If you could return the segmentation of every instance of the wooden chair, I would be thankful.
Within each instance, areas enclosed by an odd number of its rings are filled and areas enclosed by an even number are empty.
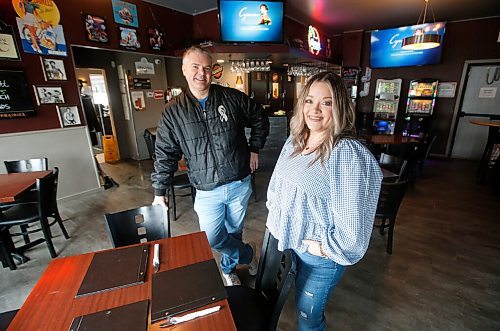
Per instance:
[[[137,208],[114,213],[108,213],[104,215],[105,224],[108,235],[114,247],[118,247],[141,243],[170,237],[170,224],[168,214],[161,205],[155,205],[153,206],[146,206]]]
[[[392,254],[393,238],[394,227],[400,205],[404,197],[408,183],[407,181],[398,181],[400,182],[392,183],[382,182],[376,213],[375,218],[381,218],[381,223],[375,226],[380,228],[380,234],[384,234],[384,229],[388,227],[388,237],[386,250],[388,254]],[[390,221],[386,225],[386,220]]]
[[[432,134],[427,134],[424,138],[421,143],[418,144],[416,150],[415,149],[415,154],[417,165],[419,172],[422,173],[423,171],[423,167],[426,160],[427,160],[431,150],[432,146],[436,139],[436,136]]]
[[[0,313],[0,330],[7,330],[7,329],[11,322],[12,321],[19,310],[19,309],[15,310]]]
[[[51,225],[58,223],[66,239],[70,239],[58,211],[57,202],[58,168],[55,167],[52,174],[43,178],[39,178],[36,182],[37,194],[37,202],[18,203],[7,210],[4,210],[0,216],[0,227],[9,228],[16,225],[21,225],[21,233],[11,233],[11,236],[22,235],[26,238],[27,235],[42,230],[44,237],[33,242],[28,242],[24,246],[16,249],[23,251],[41,243],[46,242],[50,253],[53,258],[57,256],[55,249],[52,242],[52,234],[50,228]],[[39,223],[39,228],[31,230],[25,226],[37,222]],[[48,217],[54,218],[53,222],[49,224]]]
[[[172,184],[170,188],[169,199],[172,203],[173,211],[173,220],[175,221],[177,218],[177,213],[176,196],[191,196],[192,201],[194,205],[194,201],[196,193],[194,186],[190,182],[187,173],[183,173],[174,176]],[[151,159],[156,160],[155,153],[155,148],[156,136],[155,132],[150,132],[154,129],[150,128],[144,130],[144,137],[148,150]],[[183,157],[179,162],[179,169],[186,171],[187,167]],[[186,194],[184,193],[180,194],[175,191],[183,189],[190,189],[190,192]]]
[[[155,160],[155,136],[151,131],[151,129],[145,129],[143,134],[148,151],[149,155],[152,160]]]
[[[173,212],[173,220],[175,221],[177,218],[177,210],[176,197],[181,196],[191,196],[192,203],[194,204],[196,193],[195,187],[191,184],[187,173],[182,173],[184,174],[179,174],[174,176],[172,185],[170,186],[169,195],[169,203],[172,202]],[[178,190],[182,190],[184,189],[189,189],[189,193],[179,193]]]
[[[44,171],[48,170],[48,158],[35,158],[31,159],[10,161],[4,161],[4,163],[7,173],[18,173],[36,171]],[[5,210],[18,203],[35,202],[37,201],[37,195],[36,188],[26,192],[20,197],[18,201],[9,203],[0,203],[0,211]],[[30,241],[28,234],[23,236],[25,243],[29,243]],[[27,233],[27,229],[28,225],[22,225],[22,232]]]
[[[401,158],[390,154],[381,153],[379,161],[380,168],[381,167],[388,170],[398,175],[396,181],[406,180],[408,177],[408,161]]]
[[[8,267],[12,270],[17,269],[16,265],[11,254],[13,249],[12,246],[12,242],[10,238],[9,227],[2,227],[0,224],[0,260],[4,268]]]
[[[234,286],[226,287],[230,307],[236,326],[239,331],[270,330],[276,330],[277,324],[283,307],[295,278],[296,270],[296,258],[292,250],[287,250],[281,252],[277,250],[278,241],[270,234],[269,230],[266,229],[256,281],[255,289],[244,286]]]
[[[44,171],[48,170],[48,158],[39,158],[37,159],[18,160],[14,161],[4,161],[4,163],[7,173],[16,173],[36,171]]]

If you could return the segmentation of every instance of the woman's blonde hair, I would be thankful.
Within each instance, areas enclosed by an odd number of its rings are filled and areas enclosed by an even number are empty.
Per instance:
[[[304,104],[313,83],[318,82],[323,82],[327,84],[332,94],[332,117],[331,126],[328,128],[323,140],[315,151],[316,157],[311,163],[320,160],[322,164],[330,155],[332,150],[342,138],[356,138],[355,119],[355,111],[342,78],[336,74],[330,71],[322,72],[310,77],[300,94],[290,123],[290,128],[292,143],[294,147],[294,151],[291,156],[293,157],[298,155],[305,149],[310,133],[309,127],[307,127],[303,111]]]

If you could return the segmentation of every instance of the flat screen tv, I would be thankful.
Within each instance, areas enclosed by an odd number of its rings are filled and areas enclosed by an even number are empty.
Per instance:
[[[442,44],[443,38],[445,31],[445,23],[440,22],[423,24],[390,29],[372,31],[371,38],[370,67],[375,68],[399,67],[408,66],[418,66],[423,65],[438,64],[441,58]],[[437,47],[429,49],[411,50],[406,50],[402,49],[403,42],[405,38],[410,38],[417,33],[421,33],[433,35],[439,35],[440,45]]]
[[[283,1],[250,1],[228,0],[219,0],[219,13],[221,36],[222,42],[233,43],[282,43],[283,37],[283,24],[284,8]]]

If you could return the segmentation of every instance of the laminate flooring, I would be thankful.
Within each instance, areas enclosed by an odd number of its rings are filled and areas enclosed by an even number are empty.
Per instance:
[[[486,185],[478,185],[475,181],[476,163],[466,161],[431,160],[426,164],[424,176],[418,179],[415,189],[408,191],[401,206],[395,228],[393,252],[391,257],[385,253],[386,237],[374,230],[366,256],[357,264],[348,268],[332,296],[326,310],[328,330],[500,330],[500,195]],[[69,201],[60,201],[59,206],[71,239],[65,240],[57,226],[53,227],[55,247],[60,256],[68,256],[112,247],[104,230],[103,214],[151,204],[152,196],[149,177],[152,167],[151,161],[130,161],[102,166],[121,186]],[[0,312],[20,307],[50,261],[46,245],[42,244],[25,253],[31,260],[14,271],[4,268],[0,270]],[[267,214],[265,198],[270,171],[262,171],[257,174],[257,186],[258,202],[251,198],[245,225],[244,240],[254,240],[260,248]],[[197,218],[189,197],[178,197],[178,220],[172,223],[172,235],[178,235],[198,230]],[[295,330],[296,326],[292,292],[281,316],[278,330]],[[252,280],[243,268],[238,270],[243,282],[252,284]]]

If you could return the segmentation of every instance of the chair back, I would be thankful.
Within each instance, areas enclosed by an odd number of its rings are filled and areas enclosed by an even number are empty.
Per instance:
[[[376,213],[376,217],[384,217],[396,219],[395,218],[397,215],[400,205],[404,197],[407,187],[408,181],[400,181],[395,183],[382,182],[378,203]]]
[[[7,173],[18,173],[23,172],[40,171],[44,171],[48,170],[48,158],[38,158],[36,159],[19,160],[13,161],[4,161],[4,163]]]
[[[269,313],[269,330],[275,330],[282,310],[291,287],[295,279],[297,265],[295,254],[290,250],[286,249],[283,253],[277,249],[278,240],[273,237],[267,228],[264,238],[256,281],[255,292],[260,296],[264,298],[267,305],[266,309]]]
[[[54,166],[53,173],[43,178],[36,179],[36,187],[37,187],[39,215],[42,217],[46,217],[54,214],[57,209],[57,197],[58,175],[58,168]]]
[[[417,145],[416,154],[417,159],[419,162],[423,162],[427,159],[433,144],[436,139],[436,136],[432,134],[427,134],[421,143]]]
[[[114,213],[108,213],[104,215],[106,229],[109,237],[114,247],[118,247],[141,243],[143,242],[157,240],[170,237],[170,227],[168,214],[161,205],[151,205]]]
[[[396,156],[388,154],[382,153],[379,160],[379,165],[383,168],[398,174],[398,181],[406,180],[408,177],[409,168],[408,165],[408,161]]]
[[[155,160],[155,141],[156,137],[154,134],[153,135],[149,129],[145,129],[144,132],[144,137],[148,151],[149,155],[151,159]]]

